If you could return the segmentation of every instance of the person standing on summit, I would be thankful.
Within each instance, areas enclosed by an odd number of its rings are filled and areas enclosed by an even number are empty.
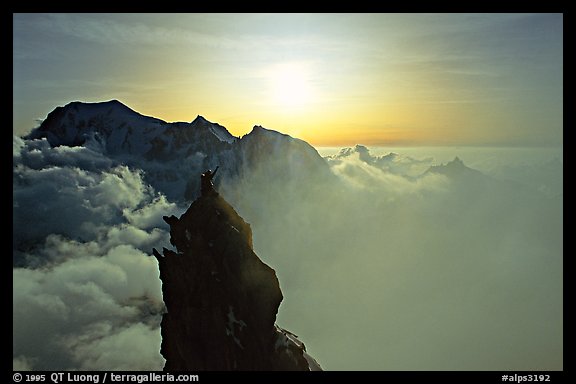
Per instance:
[[[217,166],[213,173],[210,169],[201,174],[201,195],[203,196],[207,196],[212,193],[216,192],[212,181],[216,174],[219,168],[219,166]]]

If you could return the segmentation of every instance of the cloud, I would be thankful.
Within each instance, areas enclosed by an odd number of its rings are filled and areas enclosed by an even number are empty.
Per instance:
[[[135,209],[146,198],[151,198],[151,191],[142,182],[141,175],[122,165],[107,172],[95,173],[72,167],[53,167],[36,170],[17,166],[13,173],[14,185],[14,205],[13,210],[14,240],[16,244],[38,241],[51,233],[65,234],[74,238],[89,240],[93,238],[96,229],[119,223],[123,220],[123,210],[130,208]]]
[[[225,32],[220,28],[214,28],[208,20],[225,17],[224,23],[233,23],[238,21],[236,16],[224,15],[170,15],[171,26],[162,23],[163,15],[150,16],[144,15],[109,15],[105,17],[101,15],[71,14],[38,14],[36,15],[16,15],[15,20],[15,30],[29,29],[53,34],[57,33],[65,37],[90,43],[95,43],[118,46],[128,44],[134,46],[164,46],[180,45],[199,48],[204,47],[223,49],[248,50],[274,42],[283,45],[297,46],[306,40],[282,37],[271,38],[266,36],[242,33],[238,34],[230,34]]]
[[[24,357],[16,357],[18,358],[13,358],[13,371],[28,371],[32,370],[32,364],[30,360],[28,358]]]
[[[164,361],[158,351],[162,339],[157,326],[151,327],[141,323],[134,323],[127,327],[118,330],[107,324],[94,324],[90,331],[80,337],[72,336],[63,341],[64,346],[72,351],[79,365],[79,370],[109,370],[130,371],[134,370],[145,371],[162,369]]]
[[[139,209],[134,210],[126,209],[123,212],[129,223],[141,229],[149,229],[163,226],[165,222],[161,219],[164,214],[169,216],[181,210],[176,204],[168,201],[164,195],[160,195],[153,200],[150,204],[146,205]]]
[[[13,354],[20,357],[14,364],[25,364],[34,369],[161,369],[162,359],[159,353],[159,321],[163,307],[157,263],[155,259],[128,245],[118,245],[104,254],[97,243],[86,244],[58,238],[46,244],[45,251],[65,255],[66,260],[57,264],[37,269],[17,268],[13,269],[13,333],[14,337]],[[98,353],[104,353],[102,345],[117,345],[114,364],[106,365],[101,362],[112,362],[103,357],[92,361]],[[143,354],[138,352],[141,345],[149,345]],[[132,335],[132,340],[128,342],[127,335]],[[43,340],[42,345],[38,345],[38,340]]]
[[[349,153],[345,155],[328,160],[333,172],[351,186],[380,193],[384,191],[391,195],[398,196],[422,192],[447,190],[449,181],[445,176],[437,174],[430,174],[416,178],[410,176],[413,167],[419,167],[422,174],[422,162],[409,158],[398,159],[398,155],[392,154],[381,157],[371,157],[367,151]]]
[[[45,138],[37,140],[28,140],[25,142],[17,136],[13,135],[13,157],[27,167],[38,170],[49,167],[62,166],[76,167],[88,171],[95,171],[108,169],[114,164],[112,160],[108,158],[101,153],[84,146],[71,147],[63,146],[52,148]]]
[[[163,367],[163,359],[159,353],[160,343],[159,324],[163,306],[157,261],[150,255],[153,247],[169,246],[168,226],[161,219],[162,214],[180,214],[183,210],[144,182],[142,171],[115,164],[100,153],[84,147],[50,147],[45,140],[24,141],[15,137],[13,141],[13,234],[14,249],[13,290],[13,368],[24,370],[86,369],[157,370]]]
[[[30,244],[42,242],[52,234],[60,234],[72,239],[88,242],[98,240],[114,245],[125,243],[148,251],[154,243],[166,241],[168,227],[162,220],[162,214],[176,214],[184,209],[167,200],[165,196],[158,194],[144,180],[143,171],[122,165],[116,165],[102,154],[83,147],[61,147],[51,148],[45,140],[24,141],[15,137],[13,141],[14,152],[13,187],[13,221],[14,235],[13,240],[17,253]]]

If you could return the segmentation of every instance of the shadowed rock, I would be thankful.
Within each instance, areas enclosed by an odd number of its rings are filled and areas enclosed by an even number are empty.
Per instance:
[[[164,300],[167,310],[162,319],[162,341],[161,352],[166,360],[164,370],[315,370],[320,368],[314,360],[306,354],[304,345],[291,333],[275,326],[277,311],[283,297],[275,271],[260,260],[253,250],[251,228],[216,191],[197,198],[180,218],[164,218],[170,225],[171,243],[177,248],[177,253],[164,249],[162,255],[154,249],[153,254],[158,260]]]

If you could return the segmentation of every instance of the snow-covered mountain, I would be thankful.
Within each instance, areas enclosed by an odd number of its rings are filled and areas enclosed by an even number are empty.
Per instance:
[[[176,200],[191,200],[199,194],[198,175],[205,170],[220,166],[220,180],[230,183],[241,175],[256,173],[270,177],[284,176],[298,178],[302,173],[328,176],[330,172],[328,166],[314,148],[304,141],[256,125],[251,132],[241,138],[231,135],[225,127],[199,116],[190,123],[182,122],[169,123],[159,119],[142,115],[116,100],[97,103],[72,102],[51,112],[43,123],[23,139],[30,140],[46,140],[51,146],[84,147],[115,162],[142,169],[147,182],[170,198]]]
[[[127,154],[143,156],[149,159],[161,159],[171,154],[179,153],[185,148],[184,154],[188,154],[189,144],[193,143],[196,149],[211,149],[216,146],[230,144],[237,140],[223,126],[209,122],[200,115],[190,123],[168,123],[156,118],[141,115],[118,101],[114,100],[106,102],[92,103],[72,102],[63,107],[58,107],[48,115],[45,121],[26,138],[29,139],[46,138],[52,146],[64,145],[69,146],[89,145],[102,147],[108,154]]]

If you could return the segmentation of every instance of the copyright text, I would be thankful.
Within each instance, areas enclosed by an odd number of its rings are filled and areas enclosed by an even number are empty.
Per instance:
[[[54,372],[46,374],[38,374],[23,372],[15,372],[13,375],[13,383],[51,382],[55,384],[66,383],[92,383],[96,384],[107,383],[137,383],[139,384],[151,382],[199,382],[199,376],[195,374],[184,374],[156,373],[152,372],[142,373],[122,373],[104,372],[90,373],[68,372]]]

